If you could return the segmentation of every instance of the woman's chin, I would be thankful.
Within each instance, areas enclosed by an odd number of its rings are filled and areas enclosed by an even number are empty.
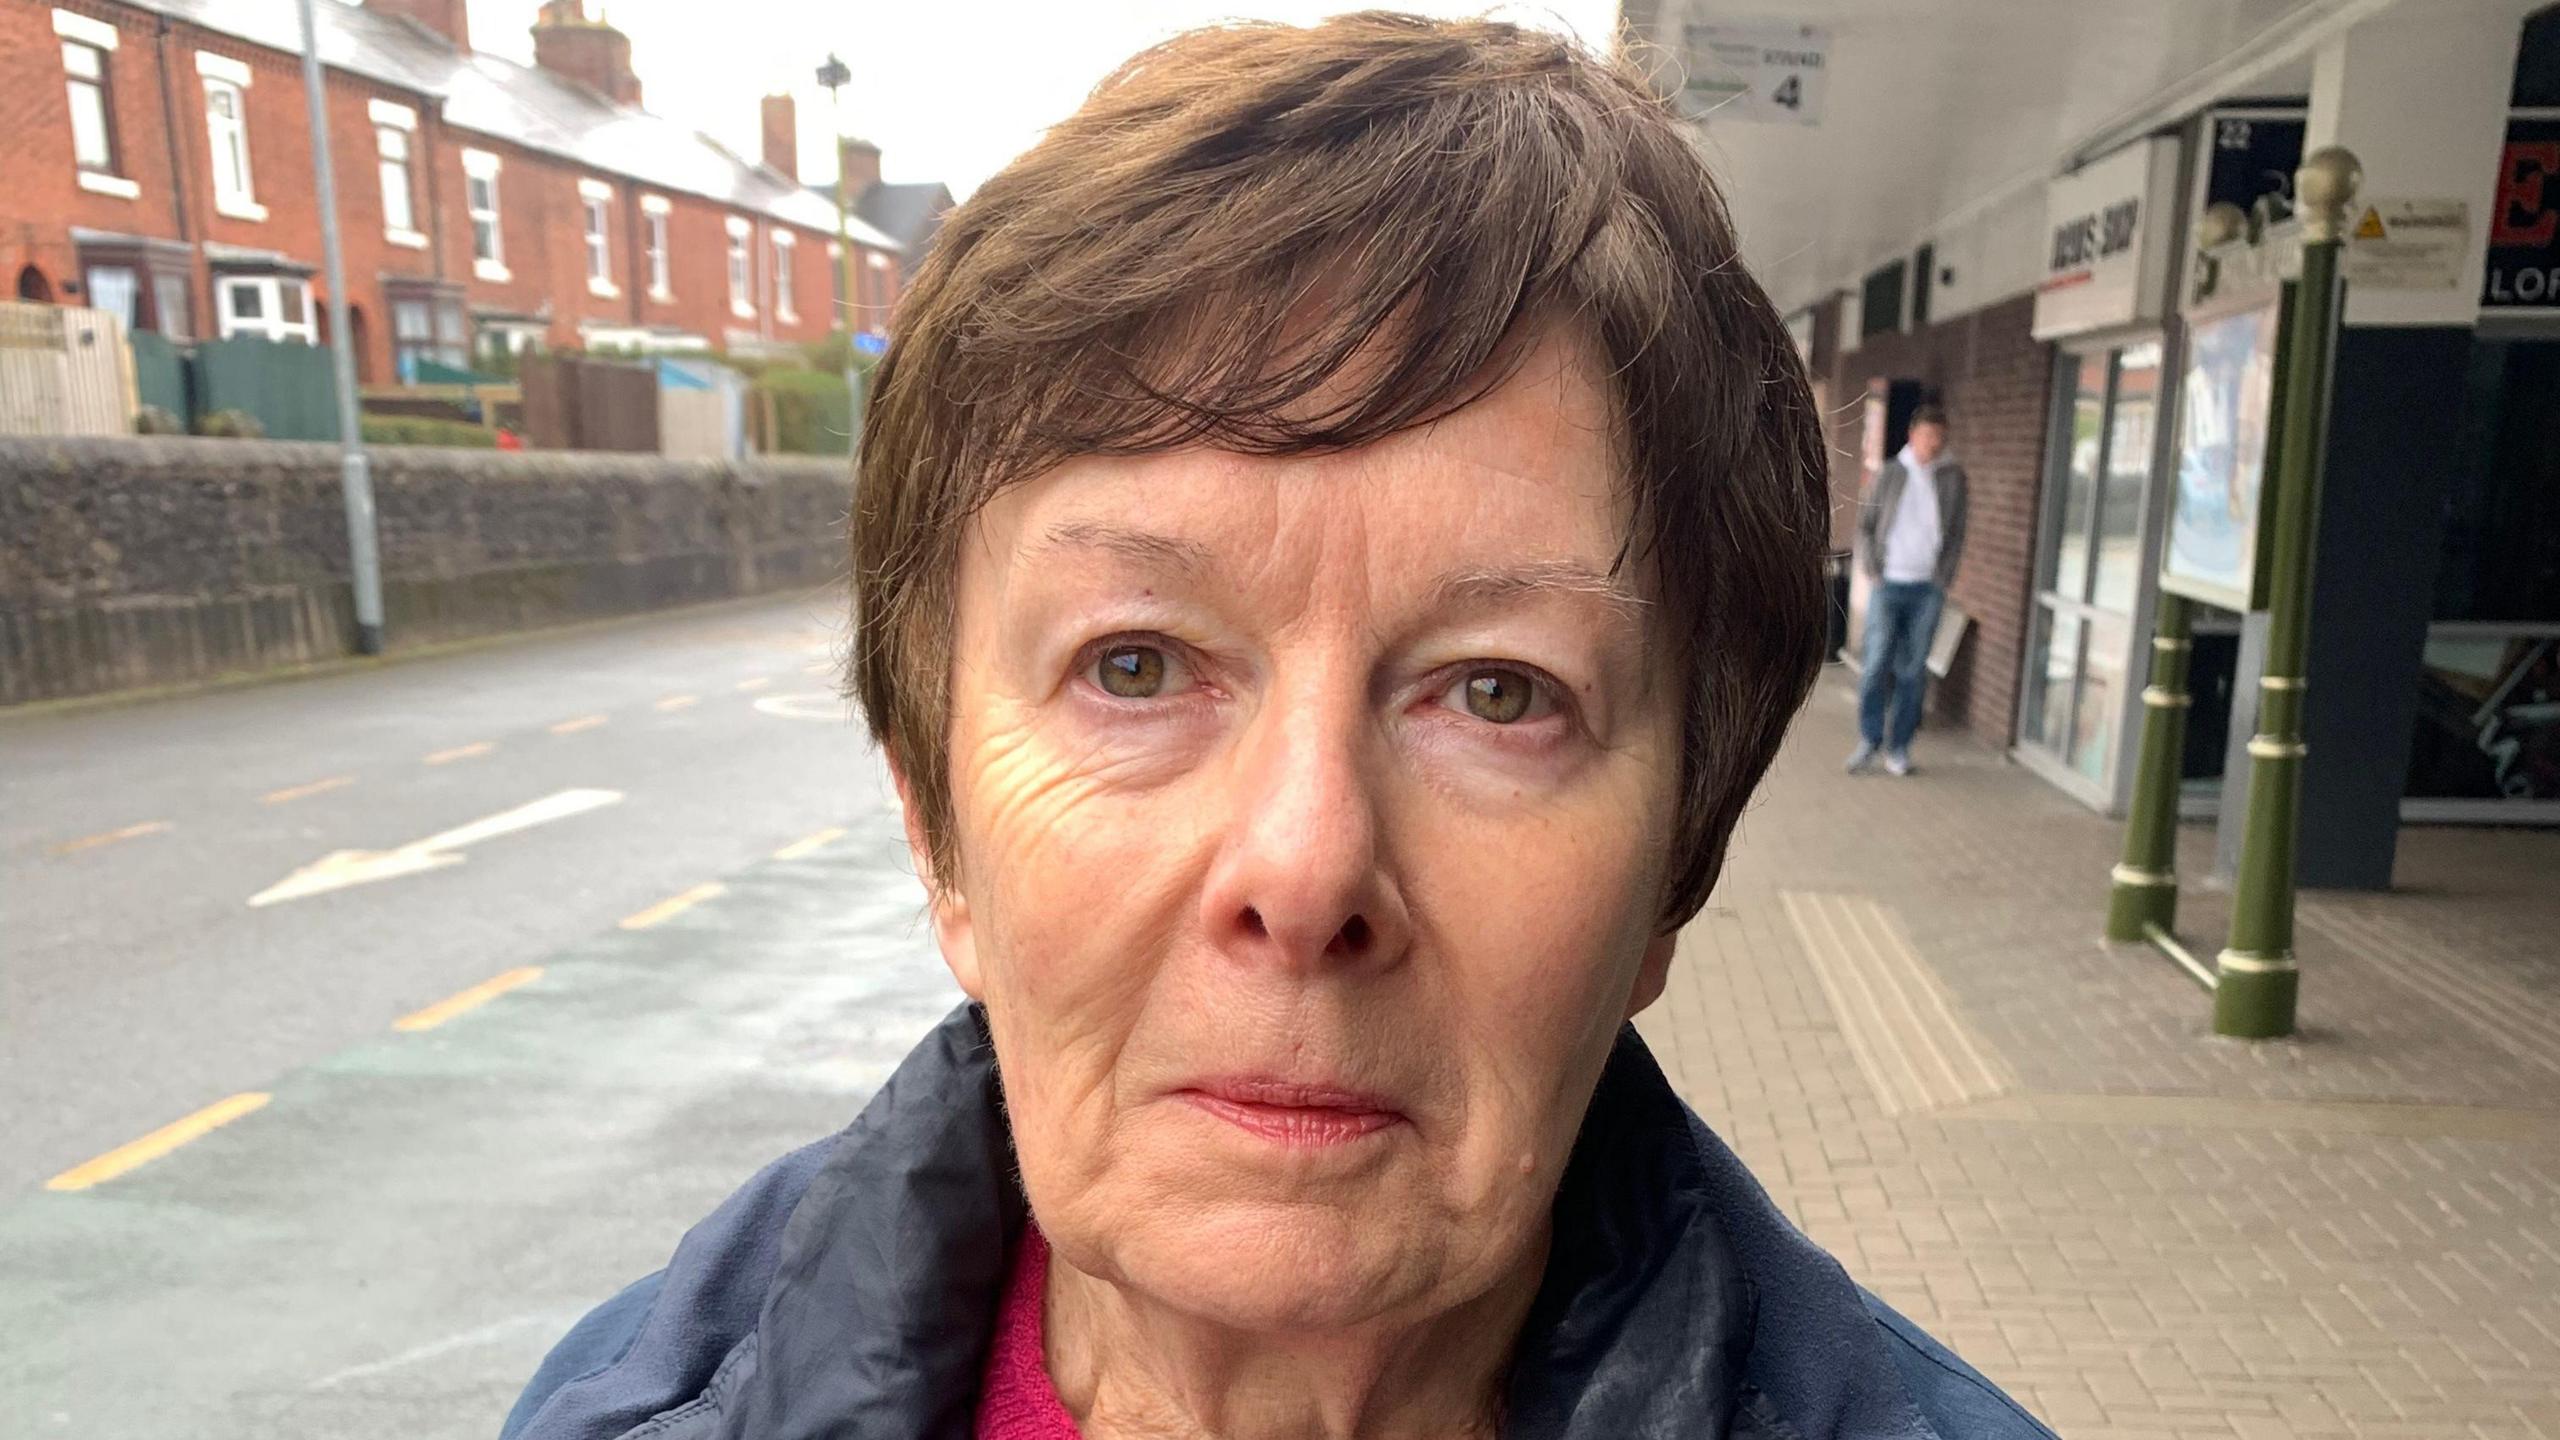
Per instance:
[[[1208,1323],[1245,1331],[1307,1335],[1356,1327],[1427,1303],[1440,1267],[1440,1246],[1375,1212],[1319,1205],[1240,1202],[1206,1205],[1138,1227],[1124,1227],[1106,1241],[1100,1270],[1150,1301]],[[1052,1237],[1063,1251],[1078,1248]]]

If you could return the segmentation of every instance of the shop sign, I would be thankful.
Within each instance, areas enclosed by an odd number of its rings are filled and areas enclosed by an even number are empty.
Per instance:
[[[2045,269],[2034,300],[2033,335],[2046,339],[2158,318],[2165,283],[2168,247],[2162,237],[2175,181],[2177,146],[2173,139],[2157,138],[2130,145],[2051,183],[2048,189]]]
[[[2511,117],[2499,165],[2490,218],[2486,269],[2481,304],[2485,309],[2560,309],[2560,118]]]
[[[2421,199],[2358,199],[2352,204],[2341,264],[2344,277],[2359,290],[2447,290],[2459,287],[2471,244],[2467,201],[2456,198]]]
[[[2294,176],[2302,157],[2307,124],[2301,110],[2216,110],[2208,118],[2210,152],[2205,165],[2206,189],[2202,204],[2229,203],[2248,213],[2261,197],[2272,195],[2290,205]]]
[[[1786,19],[1730,19],[1693,23],[1684,27],[1686,77],[1681,97],[1684,110],[1694,118],[1817,126],[1823,109],[1830,44],[1828,30]]]

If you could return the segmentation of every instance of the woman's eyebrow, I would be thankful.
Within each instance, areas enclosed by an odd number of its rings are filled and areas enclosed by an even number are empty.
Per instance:
[[[1555,593],[1583,595],[1598,599],[1623,619],[1641,623],[1649,604],[1616,576],[1573,561],[1549,560],[1455,571],[1442,576],[1434,589],[1441,604],[1484,604]]]
[[[1195,542],[1146,531],[1094,521],[1069,521],[1051,528],[1036,546],[1035,557],[1044,557],[1061,550],[1101,550],[1144,565],[1177,571],[1192,579],[1206,574],[1213,568],[1211,551]]]

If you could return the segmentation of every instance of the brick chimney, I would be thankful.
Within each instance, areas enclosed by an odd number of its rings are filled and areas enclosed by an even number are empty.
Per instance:
[[[402,17],[445,38],[461,51],[468,54],[471,50],[468,25],[466,0],[365,0],[365,7],[378,13]]]
[[[584,0],[544,0],[532,31],[537,66],[585,87],[613,103],[637,107],[641,102],[641,85],[631,66],[629,38],[606,22],[586,18]]]
[[[792,96],[778,93],[765,96],[761,102],[762,156],[765,165],[794,181],[798,181],[797,158],[796,104]]]
[[[876,144],[860,138],[844,137],[839,141],[839,155],[848,202],[858,200],[871,186],[879,182],[881,151]]]

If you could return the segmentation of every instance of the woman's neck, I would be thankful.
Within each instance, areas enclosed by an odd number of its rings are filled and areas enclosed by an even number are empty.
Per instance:
[[[1084,1440],[1489,1440],[1499,1432],[1503,1380],[1517,1335],[1544,1273],[1544,1240],[1506,1278],[1481,1297],[1419,1322],[1371,1324],[1348,1331],[1278,1337],[1212,1325],[1080,1272],[1052,1250],[1046,1289],[1045,1350],[1051,1379]]]

